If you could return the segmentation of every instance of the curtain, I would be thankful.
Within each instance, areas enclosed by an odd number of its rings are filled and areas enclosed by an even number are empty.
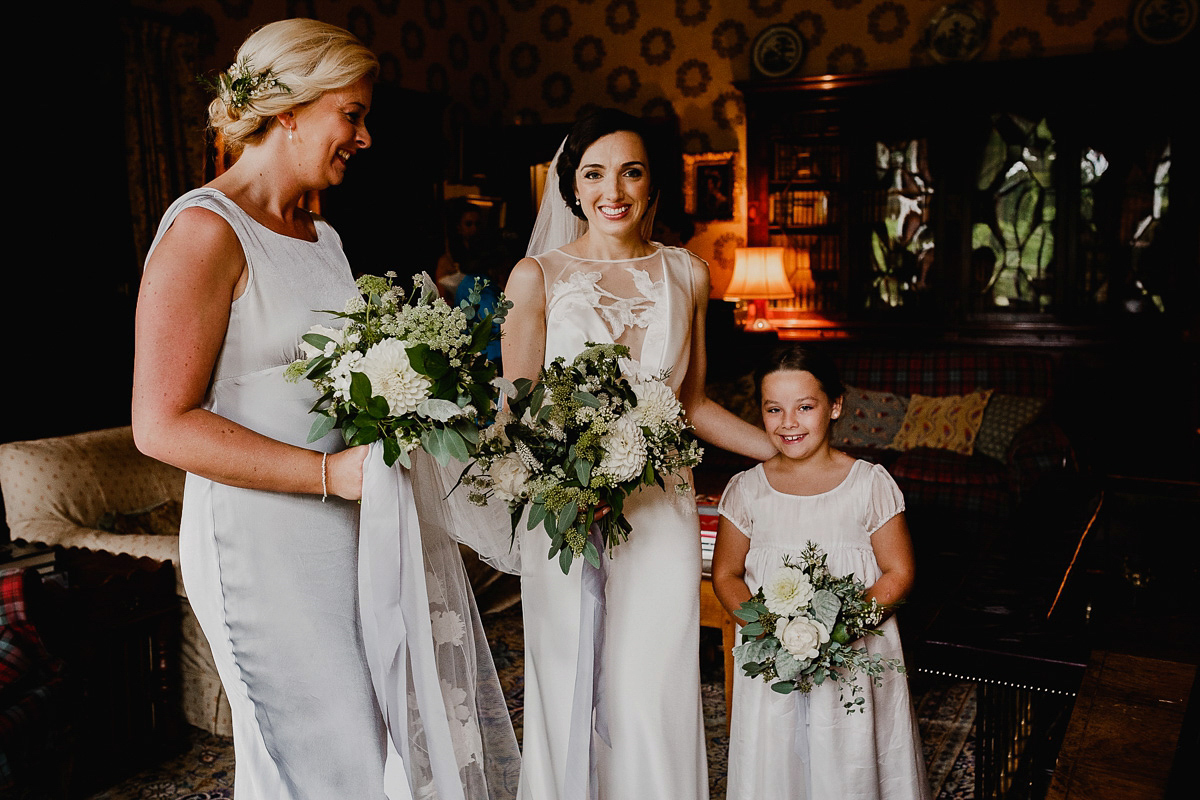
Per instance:
[[[206,110],[205,93],[197,81],[199,70],[200,36],[169,19],[131,16],[123,21],[125,80],[125,138],[133,237],[140,270],[162,214],[176,197],[204,182]]]

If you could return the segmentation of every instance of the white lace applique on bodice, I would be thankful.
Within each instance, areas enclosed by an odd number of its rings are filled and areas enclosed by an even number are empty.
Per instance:
[[[660,326],[664,316],[662,299],[664,287],[663,280],[654,281],[647,271],[628,266],[624,269],[632,278],[637,295],[622,297],[600,286],[603,272],[573,272],[564,280],[557,281],[551,288],[550,304],[565,303],[567,307],[590,308],[602,317],[614,341],[619,341],[628,327],[649,328],[652,324]]]
[[[585,260],[558,249],[536,257],[544,272],[547,299],[546,308],[547,337],[546,363],[558,356],[572,358],[590,342],[622,344],[630,348],[630,357],[652,372],[666,369],[672,372],[671,385],[676,389],[686,371],[693,302],[691,254],[684,250],[656,245],[651,255],[623,260]]]

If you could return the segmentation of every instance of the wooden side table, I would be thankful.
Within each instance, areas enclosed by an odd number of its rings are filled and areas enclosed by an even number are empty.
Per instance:
[[[724,657],[725,679],[725,693],[727,716],[727,731],[730,724],[733,694],[734,664],[732,649],[736,643],[737,627],[735,620],[729,615],[716,597],[710,575],[703,575],[700,587],[700,626],[714,628],[722,630],[722,648]]]

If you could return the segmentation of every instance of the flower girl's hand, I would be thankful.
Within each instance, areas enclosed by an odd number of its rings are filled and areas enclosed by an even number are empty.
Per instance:
[[[360,500],[362,496],[363,474],[363,466],[369,447],[365,445],[359,445],[328,456],[326,463],[326,479],[327,493],[349,500]]]

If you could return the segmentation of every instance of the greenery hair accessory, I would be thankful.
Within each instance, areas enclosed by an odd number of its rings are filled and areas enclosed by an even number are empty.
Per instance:
[[[263,96],[276,89],[291,94],[291,88],[279,81],[271,70],[255,72],[247,59],[234,64],[226,71],[220,74],[216,81],[201,78],[201,82],[208,86],[229,108],[240,110],[246,107],[250,101]]]

